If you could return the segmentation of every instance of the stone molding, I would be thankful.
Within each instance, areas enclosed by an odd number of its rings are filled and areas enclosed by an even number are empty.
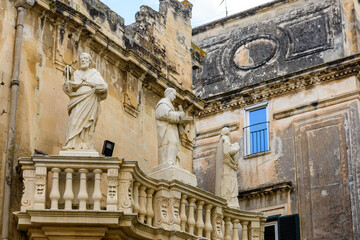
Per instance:
[[[316,109],[319,109],[331,106],[350,101],[357,99],[359,100],[360,98],[360,90],[356,90],[342,94],[336,95],[334,97],[318,100],[320,101],[306,103],[304,104],[291,109],[278,112],[274,113],[273,116],[275,120],[278,120],[290,117],[304,113],[312,111]]]
[[[237,109],[242,107],[248,105],[267,100],[279,96],[311,87],[328,82],[337,80],[351,76],[356,76],[359,74],[360,54],[356,54],[339,60],[317,66],[301,71],[289,74],[284,76],[269,80],[263,82],[252,86],[239,89],[214,96],[207,99],[207,103],[204,109],[197,114],[200,117],[216,114],[228,109]]]
[[[288,191],[292,191],[293,189],[292,182],[290,181],[288,182],[279,183],[262,187],[254,189],[244,191],[240,191],[238,196],[240,200],[251,199],[255,198],[259,198],[263,196],[264,195],[273,195],[277,193],[279,191],[283,192]]]
[[[225,127],[228,127],[230,130],[230,132],[236,131],[239,127],[239,126],[238,122],[235,122],[231,123],[223,124],[222,126],[214,128],[209,129],[205,131],[200,131],[196,133],[196,139],[198,140],[212,137],[217,136],[219,136],[220,130]]]

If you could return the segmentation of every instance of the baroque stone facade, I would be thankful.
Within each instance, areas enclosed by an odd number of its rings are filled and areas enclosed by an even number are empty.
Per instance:
[[[279,239],[289,239],[300,232],[301,239],[360,239],[359,170],[359,71],[360,57],[358,43],[360,6],[357,0],[280,0],[192,29],[190,24],[192,5],[187,1],[159,0],[159,12],[143,5],[137,14],[135,23],[125,27],[123,19],[98,0],[15,0],[0,1],[0,54],[2,61],[0,68],[0,157],[1,164],[0,183],[5,188],[0,191],[2,239],[195,239],[263,239],[271,225],[276,227]],[[107,101],[103,102],[94,137],[94,148],[99,153],[105,139],[115,143],[114,157],[56,156],[65,144],[67,121],[67,96],[62,92],[63,70],[67,64],[75,70],[81,69],[78,59],[82,52],[89,52],[94,62],[94,66],[108,85]],[[196,175],[197,186],[176,179],[151,178],[150,171],[159,164],[156,123],[156,107],[166,88],[176,89],[175,109],[182,108],[190,123],[182,128],[179,150],[180,168]],[[229,131],[229,142],[239,144],[237,177],[239,208],[228,205],[225,198],[215,195],[215,161],[220,129],[226,127]],[[253,120],[252,112],[264,109],[261,122]],[[297,214],[300,221],[299,231],[293,223],[287,218]],[[249,133],[261,131],[263,139],[258,141]],[[255,126],[265,126],[256,131]]]
[[[196,135],[196,146],[194,152],[194,169],[200,187],[215,193],[216,166],[215,161],[216,146],[219,139],[218,132],[224,127],[229,127],[233,141],[238,141],[242,147],[238,168],[239,200],[241,209],[254,210],[264,212],[269,218],[267,226],[276,226],[278,232],[277,239],[297,239],[295,235],[288,236],[289,231],[296,232],[296,227],[292,228],[285,224],[286,217],[299,216],[300,239],[360,239],[359,220],[359,173],[357,161],[359,153],[359,68],[360,58],[358,44],[360,9],[358,1],[303,1],[275,1],[251,10],[198,27],[193,30],[193,41],[207,53],[201,66],[193,72],[195,92],[206,101],[205,108],[197,114]],[[261,110],[263,112],[261,123],[256,118]]]
[[[87,197],[94,198],[94,210],[103,208],[104,195],[108,196],[108,210],[122,209],[126,212],[131,212],[131,201],[117,194],[129,191],[131,178],[105,168],[92,172],[96,169],[81,168],[63,169],[55,166],[37,169],[34,174],[29,168],[20,172],[19,157],[31,156],[34,152],[55,155],[66,145],[65,138],[68,119],[66,106],[69,98],[62,92],[63,70],[66,65],[71,65],[74,71],[80,69],[79,57],[82,52],[89,53],[94,63],[92,67],[98,71],[108,85],[107,100],[101,103],[102,113],[99,117],[94,137],[94,150],[100,152],[105,139],[116,143],[113,155],[123,157],[128,160],[137,161],[143,172],[147,173],[158,164],[157,151],[157,138],[155,112],[157,102],[163,97],[164,88],[173,87],[177,93],[174,107],[182,106],[187,116],[193,116],[204,106],[204,102],[195,96],[192,91],[192,64],[198,61],[192,57],[200,51],[193,48],[190,22],[192,5],[186,1],[162,0],[158,12],[143,6],[137,14],[135,23],[125,27],[123,19],[101,2],[96,0],[54,1],[43,0],[33,1],[6,1],[0,2],[0,53],[3,63],[0,68],[0,107],[2,111],[0,121],[0,157],[1,165],[0,184],[7,189],[0,192],[0,208],[6,210],[2,222],[4,238],[14,239],[25,233],[18,232],[13,212],[30,208],[51,208],[58,203],[60,207],[86,209],[89,202],[84,201]],[[180,167],[192,173],[192,152],[195,133],[194,123],[191,121],[184,130],[179,148],[181,162]],[[82,184],[88,177],[93,173],[91,189],[101,182],[101,193],[83,192],[79,198],[76,193],[79,189],[74,186],[73,193],[69,189],[63,197],[63,188],[71,179]],[[46,176],[57,176],[52,180],[59,181],[59,191],[49,191]],[[33,185],[36,189],[36,196],[31,200]],[[121,176],[121,188],[115,184]],[[106,176],[109,184],[101,180]],[[23,180],[28,189],[23,190]],[[53,200],[44,204],[50,196]],[[139,197],[143,200],[142,191]]]

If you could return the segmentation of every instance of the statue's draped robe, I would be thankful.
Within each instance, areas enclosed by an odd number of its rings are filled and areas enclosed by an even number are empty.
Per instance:
[[[238,198],[238,189],[237,174],[238,163],[239,155],[238,157],[239,147],[238,143],[231,143],[230,138],[226,136],[222,136],[217,147],[216,162],[216,180],[215,193],[226,199],[229,206],[234,207],[239,207]]]
[[[180,144],[178,124],[181,120],[180,112],[175,111],[174,107],[170,100],[166,98],[162,98],[158,103],[156,107],[156,115],[158,144],[159,164],[167,163],[170,159],[170,164],[176,164],[172,158],[168,155],[169,147],[172,147],[172,151],[176,151],[176,158],[179,159],[179,142]]]
[[[95,69],[89,69],[86,71],[78,70],[74,72],[74,77],[73,81],[64,82],[63,87],[64,92],[70,97],[70,102],[68,106],[69,122],[66,137],[66,147],[72,149],[93,149],[93,136],[95,128],[101,109],[100,101],[105,99],[107,96],[107,85],[99,72]],[[93,87],[90,85],[96,85]]]

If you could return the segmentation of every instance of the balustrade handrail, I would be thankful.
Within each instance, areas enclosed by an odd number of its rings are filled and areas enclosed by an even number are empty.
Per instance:
[[[149,177],[139,168],[137,161],[126,161],[122,159],[113,157],[88,157],[48,156],[36,155],[30,158],[22,158],[18,161],[22,167],[25,188],[22,200],[21,214],[27,211],[31,214],[33,210],[48,210],[49,215],[56,211],[63,211],[72,210],[70,216],[77,210],[84,212],[90,210],[103,211],[108,213],[115,212],[124,212],[123,216],[137,214],[139,223],[154,228],[159,228],[168,231],[182,231],[202,239],[213,237],[217,239],[237,239],[238,223],[243,225],[242,235],[243,239],[252,239],[260,236],[264,229],[265,219],[261,213],[228,207],[225,199],[206,191],[177,180],[160,180]],[[74,177],[76,175],[77,192],[73,191]],[[51,186],[48,186],[49,174],[52,178]],[[88,183],[90,172],[92,177],[92,184]],[[225,222],[225,232],[221,231],[223,223]],[[236,233],[232,238],[230,238],[231,233]],[[93,190],[88,190],[91,185]],[[51,189],[49,194],[46,189]],[[229,226],[233,226],[232,231]]]
[[[213,202],[213,205],[226,207],[226,200],[209,192],[199,188],[190,185],[185,183],[178,180],[172,180],[170,181],[162,179],[158,180],[150,177],[145,174],[139,167],[136,161],[129,161],[127,160],[122,162],[121,169],[123,170],[127,168],[132,168],[133,175],[135,180],[148,187],[153,188],[157,190],[163,189],[176,190],[180,192],[189,196],[196,196],[200,200]]]

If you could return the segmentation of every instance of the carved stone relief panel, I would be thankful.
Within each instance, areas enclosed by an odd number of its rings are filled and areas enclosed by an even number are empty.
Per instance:
[[[45,167],[36,167],[35,171],[35,175],[34,184],[35,184],[34,209],[45,209],[46,188],[47,174],[47,168]]]
[[[212,218],[211,216],[213,229],[212,231],[212,235],[211,239],[214,240],[219,240],[223,239],[224,236],[223,231],[223,227],[222,222],[223,216],[222,209],[218,207],[215,207],[212,211]]]
[[[180,192],[170,191],[164,190],[157,191],[154,197],[154,210],[155,214],[154,221],[154,227],[162,227],[167,230],[176,230],[180,231],[180,219],[179,215],[180,201]]]
[[[288,38],[288,52],[285,59],[294,59],[302,56],[309,55],[329,49],[333,47],[333,38],[330,26],[329,16],[324,11],[317,16],[306,19],[299,19],[289,22],[283,23],[278,26],[285,31]]]
[[[33,207],[34,201],[35,177],[35,171],[33,170],[24,170],[23,173],[23,178],[24,188],[22,197],[21,202],[21,211],[26,211],[26,209],[30,209]]]

